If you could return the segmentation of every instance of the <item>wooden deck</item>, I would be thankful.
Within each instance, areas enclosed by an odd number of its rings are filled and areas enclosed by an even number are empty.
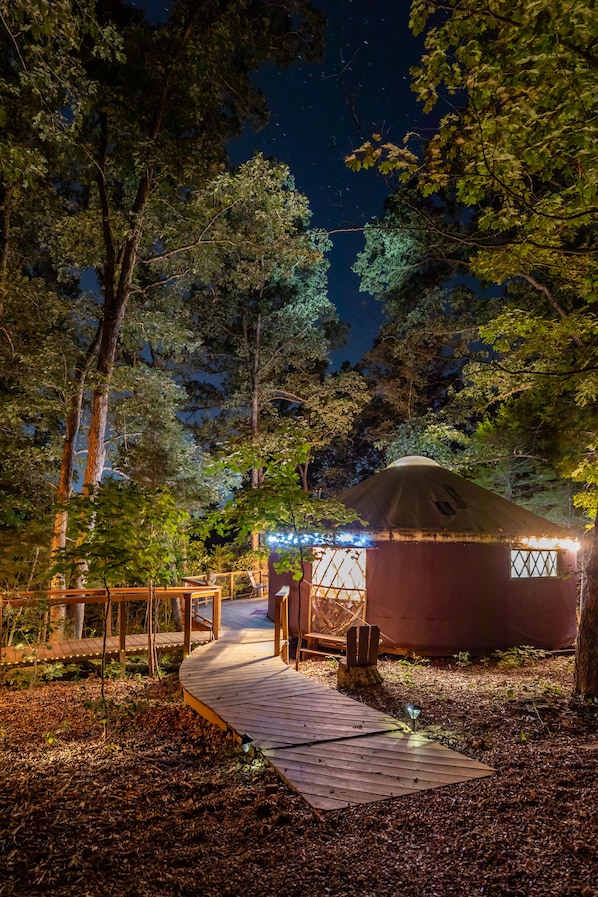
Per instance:
[[[47,662],[92,660],[102,656],[103,650],[103,637],[77,640],[63,640],[55,644],[33,645],[29,647],[3,647],[1,651],[1,663],[7,665],[16,665],[37,662]],[[155,634],[155,644],[158,651],[179,648],[184,646],[184,632],[167,632]],[[126,646],[125,651],[128,656],[148,654],[148,637],[146,633],[126,635]],[[120,653],[120,645],[118,635],[106,638],[106,657],[118,657]],[[204,631],[192,631],[191,636],[191,644],[195,647],[209,640],[209,634]]]
[[[181,665],[180,678],[185,701],[209,721],[230,731],[238,741],[246,734],[287,783],[317,811],[326,811],[410,794],[417,791],[465,782],[492,774],[491,768],[407,730],[406,726],[392,716],[375,711],[364,704],[308,679],[273,656],[273,628],[265,614],[265,602],[247,600],[223,604],[223,630],[220,640],[193,652]]]
[[[47,611],[54,606],[64,607],[75,604],[98,605],[102,607],[104,617],[109,602],[117,608],[117,636],[108,631],[105,646],[107,656],[116,656],[124,663],[128,655],[143,654],[149,652],[148,635],[143,633],[128,633],[126,606],[132,602],[148,602],[148,588],[138,587],[110,589],[80,589],[49,590],[45,592],[24,592],[18,597],[7,597],[0,592],[0,665],[10,665],[63,660],[82,660],[102,656],[104,647],[104,636],[75,640],[62,637],[59,641],[15,647],[4,645],[4,608],[15,610],[30,607],[39,607],[43,601]],[[188,655],[193,647],[219,635],[222,591],[218,586],[186,586],[179,587],[160,587],[152,591],[152,598],[158,600],[175,599],[181,603],[183,631],[158,632],[152,640],[157,651],[182,647],[184,656]],[[205,617],[201,610],[210,611]]]

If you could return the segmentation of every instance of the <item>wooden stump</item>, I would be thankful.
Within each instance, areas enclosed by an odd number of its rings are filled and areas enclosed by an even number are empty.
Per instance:
[[[357,690],[370,688],[381,684],[383,679],[376,665],[358,666],[352,666],[348,667],[345,658],[341,658],[338,665],[337,686],[344,689]]]

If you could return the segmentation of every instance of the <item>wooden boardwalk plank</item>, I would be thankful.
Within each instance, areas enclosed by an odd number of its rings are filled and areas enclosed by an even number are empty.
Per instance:
[[[401,796],[423,790],[461,783],[489,775],[492,770],[485,765],[461,756],[439,744],[428,742],[424,739],[414,740],[412,734],[396,731],[347,741],[320,743],[293,749],[286,748],[265,750],[264,754],[289,785],[302,794],[311,805],[320,810],[326,810]],[[435,754],[436,762],[430,762],[429,756]],[[423,746],[424,756],[419,755]]]
[[[410,731],[394,717],[377,711],[334,690],[313,682],[272,656],[273,644],[272,627],[263,615],[252,612],[252,604],[239,601],[227,604],[223,617],[224,631],[219,641],[205,646],[185,660],[179,673],[186,701],[207,719],[231,731],[239,739],[246,733],[284,780],[318,811],[334,810],[353,805],[407,795],[417,791],[470,781],[492,774],[491,768]],[[228,611],[233,615],[233,625],[229,626],[225,616]]]

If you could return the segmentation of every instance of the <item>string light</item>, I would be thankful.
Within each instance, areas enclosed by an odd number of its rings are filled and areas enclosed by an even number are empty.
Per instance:
[[[522,539],[523,543],[531,548],[538,549],[564,549],[570,551],[577,552],[580,548],[580,544],[577,540],[569,539],[541,538],[532,537]]]
[[[364,533],[340,532],[333,533],[271,533],[265,539],[271,547],[287,547],[327,545],[342,547],[366,547],[372,544],[372,540],[370,536]]]

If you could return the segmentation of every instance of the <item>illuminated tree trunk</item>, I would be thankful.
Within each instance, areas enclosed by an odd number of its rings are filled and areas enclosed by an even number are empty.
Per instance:
[[[54,516],[51,549],[52,558],[57,558],[65,550],[68,521],[68,512],[66,505],[72,493],[75,462],[76,445],[81,419],[84,379],[81,378],[71,399],[65,422],[65,434],[63,443],[61,465],[56,500],[57,509]],[[63,631],[66,614],[66,605],[53,605],[50,610],[50,631],[49,638],[51,642],[59,640]],[[63,574],[54,577],[50,586],[54,589],[60,589],[65,587]]]
[[[137,226],[131,228],[126,240],[117,255],[109,220],[109,208],[104,175],[104,167],[107,137],[105,128],[102,132],[103,144],[100,151],[100,163],[97,181],[103,216],[104,247],[105,251],[104,286],[104,316],[102,321],[96,368],[99,381],[93,395],[88,438],[87,460],[84,478],[83,491],[88,492],[101,482],[106,456],[106,436],[111,379],[115,365],[119,338],[130,296],[133,277],[142,230],[140,222],[150,195],[154,169],[149,165],[139,184],[131,212]],[[74,638],[82,638],[85,604],[73,605],[73,620]],[[166,99],[163,95],[157,111],[152,132],[152,141],[156,139],[159,132]],[[84,587],[85,577],[84,571],[79,578],[78,587]]]
[[[251,442],[256,446],[260,435],[259,379],[261,331],[261,316],[258,316],[256,324],[255,341],[255,348],[251,356],[251,363],[250,382],[251,386],[250,411]],[[255,465],[251,471],[251,488],[258,489],[262,483],[263,473],[261,466]],[[253,531],[251,535],[251,546],[253,551],[259,551],[259,532]]]
[[[54,516],[51,549],[51,554],[54,559],[65,550],[68,521],[68,511],[65,506],[72,494],[77,444],[81,421],[85,384],[93,359],[97,352],[102,328],[98,328],[95,338],[88,351],[85,364],[77,367],[75,371],[74,386],[65,420],[65,432],[63,444],[60,472],[56,498],[57,509]],[[66,614],[72,615],[64,605],[51,607],[50,616],[50,641],[59,640],[63,627]],[[57,575],[52,582],[52,588],[56,589],[65,588],[63,575]]]
[[[592,547],[587,567],[582,598],[581,616],[576,647],[575,680],[575,692],[585,697],[598,700],[598,517],[594,527]]]

